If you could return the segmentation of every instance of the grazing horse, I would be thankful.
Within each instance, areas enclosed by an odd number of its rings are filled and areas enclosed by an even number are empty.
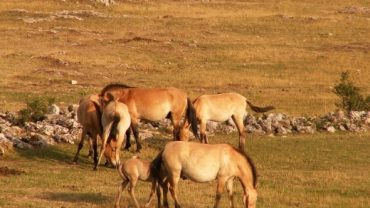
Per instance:
[[[221,94],[206,95],[202,95],[196,98],[193,103],[196,113],[196,117],[200,124],[200,138],[202,143],[208,143],[208,138],[206,134],[206,125],[208,120],[219,122],[227,121],[231,116],[238,130],[239,134],[239,148],[244,151],[245,139],[246,135],[243,121],[246,114],[247,103],[253,111],[258,112],[266,112],[275,108],[273,106],[261,107],[255,106],[251,103],[243,96],[237,93],[219,93]],[[188,135],[187,131],[190,125],[190,122],[186,121],[182,128],[180,132],[180,140],[188,140]]]
[[[115,145],[111,145],[111,152],[109,160],[112,165],[116,166],[120,164],[120,159],[119,155],[120,153],[120,149],[125,138],[124,137],[126,132],[130,126],[131,120],[130,115],[128,109],[126,105],[118,101],[112,94],[108,93],[107,98],[103,103],[103,110],[101,122],[102,122],[103,128],[102,144],[100,154],[97,162],[94,169],[96,170],[101,160],[102,156],[106,149],[106,145],[108,142],[111,143],[112,141],[108,141],[108,137],[116,143]]]
[[[177,186],[180,178],[185,178],[197,182],[207,182],[217,180],[217,187],[216,198],[214,206],[215,208],[219,207],[221,196],[226,184],[230,202],[230,207],[234,207],[233,192],[233,182],[235,178],[239,179],[242,185],[244,193],[243,198],[244,208],[256,208],[257,193],[256,189],[257,179],[256,169],[251,159],[247,156],[245,152],[239,150],[227,144],[205,144],[180,141],[174,141],[166,144],[163,151],[153,161],[152,172],[159,171],[162,167],[167,175],[167,180],[172,197],[174,199],[176,208],[181,208],[177,196]],[[168,202],[167,198],[168,186],[162,186],[164,198],[164,206],[168,208]]]
[[[147,161],[141,159],[134,155],[132,158],[125,161],[118,167],[119,174],[123,180],[119,188],[119,191],[116,199],[115,206],[117,208],[121,207],[119,205],[123,190],[124,190],[129,183],[129,188],[128,190],[134,203],[137,208],[140,208],[139,204],[135,197],[134,190],[136,185],[139,180],[142,181],[151,182],[152,186],[151,191],[148,202],[144,205],[148,208],[152,200],[155,192],[157,193],[158,204],[158,208],[160,207],[161,191],[157,181],[156,181],[151,173],[151,162]]]
[[[186,114],[186,118],[191,124],[194,135],[198,138],[197,127],[196,123],[195,112],[191,102],[186,93],[180,89],[174,88],[135,88],[122,84],[110,84],[103,88],[99,96],[104,100],[107,100],[107,94],[110,93],[115,97],[117,97],[119,101],[127,105],[129,111],[131,116],[131,126],[137,145],[137,152],[142,148],[139,138],[138,124],[140,119],[143,119],[151,121],[157,121],[166,118],[170,118],[174,127],[173,131],[174,139],[178,139],[180,128],[179,124],[182,117]],[[130,131],[127,131],[126,149],[130,148],[130,141],[129,137]]]

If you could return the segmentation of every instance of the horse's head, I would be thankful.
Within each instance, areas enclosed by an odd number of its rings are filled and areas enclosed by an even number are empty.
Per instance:
[[[104,155],[106,159],[113,167],[117,167],[119,162],[118,160],[117,162],[116,153],[117,151],[121,151],[117,148],[117,143],[114,139],[110,139],[110,140],[106,145],[106,146],[105,150]]]
[[[118,101],[119,99],[119,98],[115,96],[112,92],[108,92],[104,94],[99,96],[99,101],[103,109],[111,102],[114,101]]]
[[[257,191],[255,189],[251,189],[247,191],[249,192],[247,193],[245,193],[243,197],[243,201],[245,205],[246,208],[254,208],[256,207],[257,197]]]
[[[190,124],[186,123],[180,128],[179,136],[178,134],[179,138],[177,138],[181,141],[189,141],[189,132]]]

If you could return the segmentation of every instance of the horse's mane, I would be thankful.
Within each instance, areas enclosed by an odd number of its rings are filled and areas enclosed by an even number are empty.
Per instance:
[[[119,83],[112,83],[110,84],[109,84],[103,88],[99,95],[100,96],[102,96],[108,91],[120,89],[130,88],[134,88],[130,86],[125,84]]]
[[[241,150],[234,147],[232,148],[235,150],[242,155],[243,155],[247,162],[249,164],[252,171],[253,179],[253,185],[255,189],[257,184],[258,179],[257,172],[256,168],[252,160],[245,152],[246,151],[241,151]]]

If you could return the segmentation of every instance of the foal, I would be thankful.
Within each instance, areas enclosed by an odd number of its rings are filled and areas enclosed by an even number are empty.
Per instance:
[[[151,162],[147,161],[141,159],[136,156],[131,157],[133,158],[127,160],[120,165],[118,169],[120,175],[123,180],[120,186],[118,194],[116,199],[115,206],[117,208],[121,207],[119,205],[123,190],[125,189],[128,184],[130,185],[128,190],[131,196],[131,197],[135,204],[136,208],[140,208],[139,204],[135,197],[134,190],[136,185],[139,180],[142,181],[151,182],[152,184],[151,192],[148,201],[144,206],[148,208],[153,198],[154,192],[157,192],[158,206],[159,208],[160,206],[161,191],[157,182],[151,173]]]

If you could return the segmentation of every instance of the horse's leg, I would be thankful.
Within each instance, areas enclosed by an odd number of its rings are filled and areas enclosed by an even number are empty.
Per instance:
[[[157,182],[156,190],[157,200],[157,204],[158,208],[162,207],[161,206],[161,187]]]
[[[244,151],[245,145],[245,141],[246,135],[243,120],[243,115],[233,115],[232,118],[238,130],[239,134],[239,149],[243,151]]]
[[[97,136],[96,136],[92,138],[93,146],[93,156],[94,164],[96,165],[98,162],[98,152],[97,148],[98,144],[98,140]]]
[[[170,186],[169,189],[171,193],[171,195],[172,197],[175,202],[175,208],[181,208],[181,207],[178,200],[177,193],[177,185],[180,178],[180,173],[173,173],[171,178],[169,182],[170,182]]]
[[[164,208],[168,208],[169,207],[168,200],[168,187],[169,183],[167,181],[166,179],[166,181],[163,185],[162,187],[163,191],[163,206]]]
[[[234,179],[232,178],[230,179],[226,182],[226,186],[230,202],[230,207],[233,208],[234,208],[234,204],[233,189],[233,181]]]
[[[136,185],[138,178],[137,180],[137,176],[136,178],[131,178],[130,183],[129,192],[133,201],[134,201],[136,208],[140,208],[139,204],[135,196],[134,189]]]
[[[102,142],[101,146],[100,151],[99,157],[96,164],[95,165],[94,170],[97,170],[97,168],[101,160],[105,150],[108,138],[110,134],[113,122],[112,120],[108,125],[104,126],[104,128]]]
[[[119,205],[123,190],[125,189],[129,182],[128,180],[124,180],[121,184],[119,188],[119,192],[118,193],[115,204],[115,207],[118,208],[121,206]]]
[[[158,185],[156,181],[154,180],[153,179],[152,183],[150,195],[148,200],[146,204],[145,203],[145,207],[149,207],[152,200],[155,192],[156,192],[156,188]]]
[[[89,147],[89,151],[88,156],[89,158],[93,156],[93,141],[91,137],[89,137],[88,140]]]
[[[201,142],[204,143],[208,143],[208,139],[206,135],[206,125],[207,121],[205,120],[200,120],[200,132]]]
[[[128,130],[127,128],[126,135],[126,141],[125,150],[129,150],[129,149],[131,146],[131,126]]]
[[[140,151],[142,148],[141,141],[139,135],[139,131],[138,126],[139,126],[138,122],[139,123],[137,119],[132,119],[131,121],[131,125],[135,139],[137,146],[137,150],[135,151],[139,152],[140,152]]]
[[[77,149],[77,151],[73,160],[74,163],[77,163],[77,159],[78,161],[80,151],[83,147],[84,140],[87,135],[86,136],[87,132],[85,128],[83,128],[83,131],[81,135],[81,139]]]
[[[216,197],[214,208],[218,208],[219,206],[219,204],[223,190],[224,190],[226,179],[222,177],[220,178],[218,178],[218,182],[217,186]]]
[[[179,138],[180,130],[179,121],[180,123],[181,115],[179,114],[171,113],[171,119],[173,126],[173,140],[177,140],[181,139]]]

